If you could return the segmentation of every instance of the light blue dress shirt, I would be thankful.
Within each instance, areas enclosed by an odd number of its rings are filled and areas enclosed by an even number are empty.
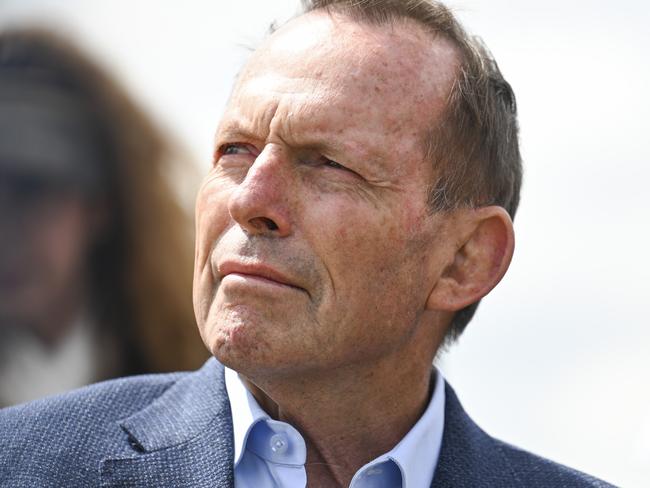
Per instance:
[[[253,396],[246,388],[235,371],[226,368],[225,377],[227,390],[232,410],[235,454],[235,488],[306,488],[306,444],[300,433],[288,423],[274,420],[261,408]],[[444,380],[440,372],[436,370],[436,383],[427,408],[415,425],[393,449],[373,460],[358,470],[351,481],[349,488],[430,488],[438,459],[443,436],[445,395]]]

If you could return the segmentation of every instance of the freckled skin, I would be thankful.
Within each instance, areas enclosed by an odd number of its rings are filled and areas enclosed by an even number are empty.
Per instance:
[[[511,221],[504,209],[495,206],[432,214],[427,207],[427,193],[435,175],[431,163],[425,160],[425,136],[440,119],[457,70],[457,54],[447,41],[408,21],[380,27],[357,24],[341,15],[312,12],[289,22],[258,49],[238,80],[216,135],[214,164],[197,197],[197,237],[194,289],[195,312],[203,341],[220,361],[239,372],[248,389],[271,417],[294,424],[306,440],[308,486],[347,486],[358,468],[395,446],[414,425],[429,401],[432,361],[455,311],[483,297],[500,279],[507,268],[514,244]],[[292,287],[222,271],[227,261],[266,266],[282,274]]]
[[[273,35],[254,55],[238,81],[217,133],[215,164],[203,183],[197,201],[197,241],[194,292],[197,320],[204,341],[219,360],[252,378],[318,374],[346,365],[366,365],[391,357],[402,362],[434,352],[434,338],[442,334],[430,327],[424,303],[451,256],[439,238],[447,224],[444,215],[431,216],[427,210],[427,188],[434,175],[430,164],[424,160],[423,134],[441,112],[453,78],[455,51],[443,41],[433,43],[428,34],[411,24],[397,25],[391,30],[354,24],[343,18],[314,13],[295,20]],[[230,281],[220,282],[216,268],[227,257],[267,264],[291,278],[293,283],[303,289],[253,290]],[[231,156],[219,151],[229,144],[246,145],[246,150]],[[343,165],[344,169],[324,165],[325,157]],[[261,219],[272,220],[278,229],[269,230]]]

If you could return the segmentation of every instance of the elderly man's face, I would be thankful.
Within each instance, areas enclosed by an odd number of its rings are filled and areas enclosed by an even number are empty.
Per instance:
[[[194,292],[195,309],[202,338],[219,360],[245,373],[317,371],[361,361],[374,361],[404,347],[422,321],[427,298],[446,263],[435,249],[445,231],[445,217],[427,212],[427,190],[434,176],[431,164],[425,160],[424,137],[442,111],[454,77],[455,51],[443,40],[434,41],[417,26],[405,23],[390,28],[358,25],[344,18],[314,12],[289,23],[258,50],[239,79],[217,133],[214,164],[201,189],[197,203],[197,244]]]

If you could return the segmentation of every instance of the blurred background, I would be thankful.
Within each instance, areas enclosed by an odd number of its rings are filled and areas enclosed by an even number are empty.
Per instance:
[[[485,299],[460,342],[440,357],[441,368],[474,419],[491,434],[624,487],[647,487],[650,473],[650,322],[647,315],[650,237],[646,183],[650,178],[650,145],[647,116],[650,111],[650,65],[646,51],[650,43],[650,3],[635,0],[605,1],[454,0],[449,2],[469,30],[484,38],[515,90],[519,105],[525,180],[522,201],[516,223],[517,247],[510,271],[496,290]],[[206,173],[210,161],[212,137],[235,75],[253,48],[262,40],[271,21],[285,19],[296,11],[297,1],[240,0],[236,2],[187,0],[183,3],[157,0],[0,0],[0,27],[39,23],[67,34],[123,84],[154,123],[165,142],[180,148],[178,162],[163,171],[182,209],[190,212],[198,174]]]

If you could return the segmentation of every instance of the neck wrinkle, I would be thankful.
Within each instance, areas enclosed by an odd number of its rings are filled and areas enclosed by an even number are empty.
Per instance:
[[[353,371],[340,371],[336,374],[321,378],[297,379],[260,388],[250,380],[243,378],[247,387],[264,410],[274,419],[287,422],[294,426],[304,438],[307,446],[307,477],[310,487],[317,479],[321,483],[312,486],[348,486],[357,470],[373,459],[390,450],[404,437],[418,420],[427,407],[431,392],[432,355],[427,354],[411,355],[410,360],[402,360],[402,367],[396,367],[399,361],[379,361],[365,368],[356,366]]]

